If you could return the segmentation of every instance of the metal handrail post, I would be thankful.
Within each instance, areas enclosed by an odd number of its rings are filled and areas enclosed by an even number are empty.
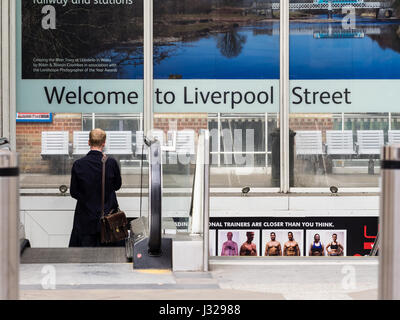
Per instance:
[[[204,163],[203,196],[203,271],[208,273],[209,269],[209,218],[210,196],[210,166],[209,162],[210,158],[210,138],[208,130],[204,130],[203,134],[204,140]]]
[[[19,216],[19,174],[17,154],[7,150],[0,150],[0,300],[16,300],[19,296]]]
[[[381,166],[381,188],[380,205],[379,256],[379,280],[378,291],[379,299],[400,299],[400,253],[398,245],[398,232],[400,225],[400,200],[399,196],[400,190],[400,145],[389,145],[383,147]]]

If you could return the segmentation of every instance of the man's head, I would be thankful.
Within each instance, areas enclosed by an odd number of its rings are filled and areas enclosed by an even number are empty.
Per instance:
[[[233,234],[232,232],[228,232],[227,234],[227,238],[230,242],[232,240]]]
[[[102,130],[97,128],[90,131],[89,136],[89,145],[92,151],[93,150],[98,150],[102,151],[105,145],[106,141],[106,135],[105,131]]]
[[[288,237],[289,241],[292,241],[293,239],[293,233],[292,232],[288,232]]]
[[[274,241],[275,241],[276,237],[276,236],[275,232],[271,232],[270,235],[271,240]]]
[[[249,242],[251,242],[254,238],[254,232],[246,232],[247,240]]]

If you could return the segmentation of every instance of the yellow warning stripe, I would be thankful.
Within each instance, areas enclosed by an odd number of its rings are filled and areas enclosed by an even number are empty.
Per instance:
[[[142,273],[153,274],[165,274],[173,272],[169,269],[141,269],[143,270],[136,269],[135,271]]]

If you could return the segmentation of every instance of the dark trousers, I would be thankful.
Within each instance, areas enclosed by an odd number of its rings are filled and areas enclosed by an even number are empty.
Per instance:
[[[101,235],[100,233],[96,234],[86,235],[80,234],[74,230],[72,230],[71,236],[70,238],[69,247],[124,247],[125,245],[125,240],[120,241],[115,243],[106,244],[102,244],[101,241]]]
[[[92,234],[86,235],[76,232],[76,230],[72,230],[71,236],[70,238],[69,247],[97,247],[101,246],[100,237],[100,233],[96,234]]]

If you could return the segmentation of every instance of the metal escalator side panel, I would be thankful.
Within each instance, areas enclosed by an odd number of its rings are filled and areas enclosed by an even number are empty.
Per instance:
[[[150,147],[149,167],[150,165],[149,186],[149,211],[150,215],[149,220],[149,228],[150,232],[148,245],[149,249],[149,254],[154,256],[161,255],[161,236],[162,218],[161,214],[162,210],[162,184],[161,147],[159,142],[154,142]]]

